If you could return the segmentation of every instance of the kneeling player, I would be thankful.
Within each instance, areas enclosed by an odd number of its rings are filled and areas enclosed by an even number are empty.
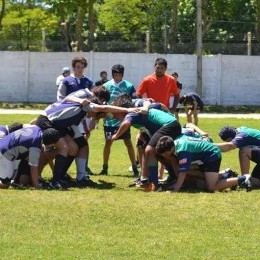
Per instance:
[[[216,191],[220,191],[238,184],[239,186],[244,187],[249,191],[251,187],[251,183],[249,179],[250,175],[241,176],[237,178],[233,178],[223,179],[219,180],[219,171],[221,160],[221,153],[218,147],[211,143],[198,138],[193,138],[182,135],[174,141],[171,137],[167,136],[161,137],[158,142],[156,146],[156,152],[162,156],[166,158],[172,157],[176,155],[179,162],[179,172],[177,181],[174,188],[174,192],[178,192],[181,188],[184,182],[186,176],[191,169],[192,162],[196,161],[200,161],[204,164],[205,172],[205,176],[206,184],[208,191],[212,192]]]
[[[30,172],[33,186],[36,190],[38,187],[38,182],[39,178],[38,167],[39,160],[42,149],[42,144],[46,145],[44,146],[54,145],[59,141],[60,136],[58,131],[54,129],[50,129],[43,131],[37,126],[29,126],[16,131],[8,135],[1,140],[0,145],[0,188],[7,188],[10,184],[11,180],[15,179],[15,160],[23,160],[28,158],[28,163],[30,166]]]

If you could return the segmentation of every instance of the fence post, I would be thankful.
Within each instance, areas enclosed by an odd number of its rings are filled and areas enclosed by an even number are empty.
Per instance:
[[[27,55],[26,56],[26,62],[25,75],[26,79],[25,77],[26,89],[26,102],[27,102],[31,101],[29,99],[29,92],[30,76],[30,51],[26,51]]]
[[[222,105],[222,95],[223,97],[222,93],[223,89],[222,88],[222,54],[218,54],[217,57],[217,73],[216,96],[216,104],[218,105]]]
[[[199,95],[202,96],[202,56],[203,45],[202,44],[202,2],[201,0],[197,0],[197,21],[196,19],[197,27],[197,83],[196,90]]]
[[[252,55],[252,34],[253,33],[249,32],[247,34],[247,55],[250,56]]]
[[[148,29],[146,32],[146,51],[145,49],[146,53],[150,53],[150,32]]]

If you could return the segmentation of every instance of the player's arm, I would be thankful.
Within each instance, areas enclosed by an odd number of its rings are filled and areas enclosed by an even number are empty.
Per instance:
[[[176,95],[174,95],[174,102],[172,107],[171,110],[175,112],[178,104],[179,103],[180,95],[178,94]]]
[[[131,127],[131,122],[130,122],[127,120],[126,120],[122,122],[117,132],[112,136],[111,140],[114,141],[116,140],[123,134]]]
[[[199,134],[204,137],[208,137],[208,134],[192,123],[187,123],[186,126],[186,128],[191,129]]]
[[[59,85],[57,92],[57,100],[63,100],[65,98],[66,94],[66,86],[67,85],[63,84],[63,80],[62,80]]]
[[[147,94],[147,87],[146,80],[143,80],[138,88],[136,92],[136,96],[139,98],[143,98],[142,97],[146,92]]]
[[[219,147],[221,151],[222,152],[226,152],[236,149],[237,147],[234,143],[230,142],[226,142],[228,143],[215,143],[215,145]]]
[[[96,105],[93,107],[93,111],[95,112],[99,112],[114,113],[127,113],[134,112],[138,112],[141,110],[138,108],[126,108],[120,107],[109,105]]]
[[[90,102],[90,100],[86,98],[79,98],[75,96],[71,95],[70,95],[66,97],[65,96],[65,101],[78,103],[84,106],[85,105],[89,104]]]
[[[174,187],[174,192],[179,192],[179,191],[181,188],[183,184],[187,174],[187,172],[180,172],[176,183]]]

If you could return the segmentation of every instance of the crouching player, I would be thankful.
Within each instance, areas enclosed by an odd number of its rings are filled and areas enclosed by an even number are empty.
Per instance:
[[[177,137],[181,134],[181,126],[174,116],[170,113],[165,112],[151,107],[148,111],[142,111],[146,113],[144,114],[134,112],[130,113],[121,113],[115,114],[116,118],[122,122],[117,132],[111,137],[114,142],[132,126],[138,128],[144,127],[151,133],[151,138],[148,143],[149,144],[142,146],[145,147],[144,157],[142,161],[142,180],[147,180],[148,176],[150,183],[147,191],[157,191],[161,188],[158,185],[158,162],[156,158],[155,148],[159,138],[163,136],[168,135],[175,139]],[[113,105],[121,107],[132,107],[132,100],[125,96],[121,96],[114,100]]]
[[[186,175],[188,174],[191,169],[192,162],[196,161],[200,161],[204,164],[206,185],[207,189],[211,192],[224,190],[225,189],[237,185],[244,187],[249,191],[251,190],[250,174],[249,174],[235,178],[219,179],[219,170],[221,162],[221,152],[219,148],[215,145],[211,143],[198,138],[189,137],[182,135],[174,141],[171,137],[167,136],[161,137],[158,142],[156,146],[156,152],[162,156],[168,159],[176,155],[179,163],[179,172],[177,181],[174,188],[174,192],[179,192],[185,180]]]
[[[39,182],[38,165],[43,145],[47,146],[51,145],[55,145],[58,141],[60,137],[59,132],[54,129],[50,129],[43,131],[37,126],[30,126],[18,130],[9,134],[1,140],[0,145],[0,188],[8,188],[10,184],[11,180],[15,179],[15,164],[16,160],[21,160],[27,159],[30,166],[30,171],[32,183],[35,189],[37,189]]]
[[[224,143],[220,143],[216,144],[220,149],[222,152],[226,152],[239,148],[239,157],[241,172],[242,175],[247,174],[249,173],[250,167],[250,161],[246,159],[243,148],[247,146],[256,146],[260,147],[260,132],[259,130],[250,128],[243,126],[236,128],[228,126],[225,126],[220,130],[219,135],[222,140],[226,142]]]
[[[180,104],[184,105],[186,114],[187,116],[187,121],[188,123],[192,123],[192,118],[193,116],[195,126],[196,125],[198,125],[198,116],[199,112],[203,110],[203,106],[204,106],[203,102],[200,96],[194,93],[190,93],[181,97],[179,101]]]

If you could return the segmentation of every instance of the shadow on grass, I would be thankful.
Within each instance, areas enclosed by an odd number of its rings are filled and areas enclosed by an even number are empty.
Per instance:
[[[103,180],[98,180],[99,183],[98,184],[95,188],[94,186],[94,189],[103,190],[107,190],[111,189],[116,188],[116,183],[107,182]]]

